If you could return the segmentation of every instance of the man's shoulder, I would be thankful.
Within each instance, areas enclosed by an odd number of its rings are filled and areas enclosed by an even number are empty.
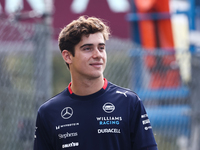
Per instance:
[[[110,93],[112,93],[111,95],[113,103],[114,102],[118,102],[116,103],[120,104],[120,107],[127,108],[132,108],[129,110],[133,110],[131,111],[138,109],[136,108],[139,108],[137,107],[142,105],[142,102],[138,95],[130,89],[119,86],[112,83],[110,83],[109,89]]]
[[[65,88],[65,90],[49,99],[44,103],[40,106],[39,111],[50,110],[55,108],[59,108],[58,107],[63,105],[63,103],[67,101],[68,97],[67,91]]]
[[[123,99],[130,99],[134,100],[139,101],[141,100],[137,94],[137,92],[136,94],[133,90],[123,87],[119,86],[110,82],[108,83],[110,83],[109,90],[110,91],[117,94],[117,95],[121,95],[121,96],[125,98]]]

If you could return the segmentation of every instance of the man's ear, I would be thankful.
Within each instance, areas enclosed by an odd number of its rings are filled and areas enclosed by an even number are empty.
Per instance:
[[[72,62],[72,57],[73,57],[71,53],[67,50],[63,50],[62,52],[62,56],[64,60],[67,64],[71,64]]]

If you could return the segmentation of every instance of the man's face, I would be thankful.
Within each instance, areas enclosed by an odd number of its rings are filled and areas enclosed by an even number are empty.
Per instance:
[[[102,33],[98,32],[99,33],[91,34],[88,36],[83,35],[81,40],[75,47],[75,56],[73,57],[71,57],[70,72],[71,72],[72,76],[80,78],[85,78],[91,79],[98,78],[103,76],[103,72],[105,68],[107,59],[107,57],[105,49],[105,41]]]

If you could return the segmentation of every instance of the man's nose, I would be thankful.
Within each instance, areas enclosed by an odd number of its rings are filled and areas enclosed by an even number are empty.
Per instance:
[[[93,51],[93,56],[94,58],[98,58],[102,57],[102,55],[99,49],[97,48],[96,47]]]

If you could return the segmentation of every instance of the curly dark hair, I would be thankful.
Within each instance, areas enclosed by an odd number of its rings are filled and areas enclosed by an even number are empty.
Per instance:
[[[72,55],[73,56],[75,55],[74,48],[80,41],[83,35],[87,35],[92,34],[99,32],[101,32],[102,33],[105,40],[108,40],[109,38],[110,32],[110,28],[100,19],[95,17],[91,17],[81,16],[76,20],[74,20],[65,27],[62,30],[59,35],[58,41],[59,43],[59,47],[61,52],[64,50],[68,50]]]

